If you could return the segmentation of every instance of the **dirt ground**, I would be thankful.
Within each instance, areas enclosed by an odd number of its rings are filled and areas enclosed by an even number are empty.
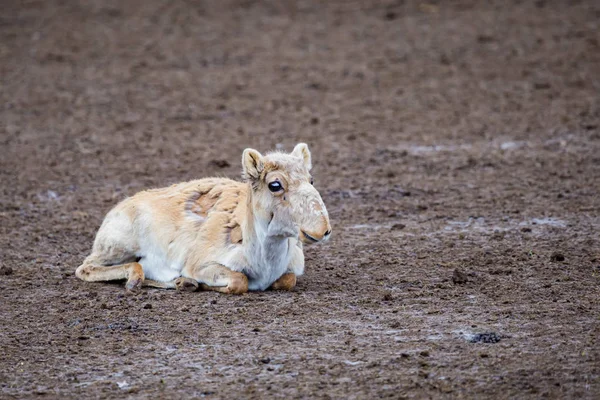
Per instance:
[[[88,1],[4,0],[0,20],[0,398],[394,398],[600,398],[600,3],[593,1],[294,1]],[[141,190],[211,175],[238,178],[243,148],[291,150],[298,141],[308,142],[313,152],[315,184],[329,208],[333,229],[332,241],[306,249],[307,269],[294,293],[262,292],[237,297],[205,292],[186,293],[151,289],[127,296],[122,283],[83,283],[73,273],[89,251],[104,214],[118,201]]]

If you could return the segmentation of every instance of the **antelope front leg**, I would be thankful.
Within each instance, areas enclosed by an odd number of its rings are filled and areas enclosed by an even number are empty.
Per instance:
[[[218,264],[212,264],[212,265],[194,268],[192,271],[192,278],[199,282],[201,290],[215,291],[230,294],[245,294],[248,290],[248,279],[243,273],[233,271],[222,265]]]
[[[294,289],[296,285],[296,275],[293,273],[285,273],[277,280],[270,286],[270,289],[275,290],[283,290],[290,291]]]
[[[198,282],[190,278],[180,277],[168,282],[163,282],[147,279],[143,281],[143,286],[148,287],[168,289],[175,289],[179,291],[187,291],[192,292],[197,290],[199,286]]]

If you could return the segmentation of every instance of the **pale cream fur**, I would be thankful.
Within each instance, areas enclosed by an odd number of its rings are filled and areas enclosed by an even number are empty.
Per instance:
[[[291,289],[295,286],[296,277],[304,273],[303,243],[313,243],[329,238],[331,228],[326,208],[318,192],[311,184],[311,154],[306,144],[300,143],[291,154],[275,152],[263,156],[257,150],[245,149],[242,160],[244,182],[221,178],[208,178],[177,184],[167,188],[143,191],[121,202],[108,213],[97,234],[92,253],[76,271],[78,278],[87,281],[99,281],[127,279],[127,289],[137,289],[143,284],[148,286],[194,290],[198,287],[228,293],[243,293],[248,290]],[[269,184],[277,189],[278,185],[282,188],[275,192],[269,189]]]

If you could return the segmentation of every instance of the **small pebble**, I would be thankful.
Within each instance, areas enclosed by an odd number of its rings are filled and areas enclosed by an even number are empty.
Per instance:
[[[0,275],[6,275],[4,276],[12,275],[13,273],[13,269],[10,267],[6,266],[2,266],[1,268],[0,266]]]
[[[461,271],[457,269],[455,269],[453,273],[452,280],[453,284],[464,284],[468,282],[468,278],[466,274]]]
[[[480,333],[473,335],[473,336],[469,341],[472,343],[496,343],[500,341],[502,337],[498,334],[494,332],[487,332],[485,333]]]
[[[383,295],[382,300],[385,301],[389,301],[393,300],[393,296],[392,296],[391,292],[387,292]]]
[[[392,227],[390,228],[392,231],[397,230],[401,230],[405,228],[406,226],[406,225],[401,223],[397,223],[397,224],[392,225]]]

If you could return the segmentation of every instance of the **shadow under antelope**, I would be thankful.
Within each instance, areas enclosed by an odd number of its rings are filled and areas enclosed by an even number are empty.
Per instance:
[[[277,289],[290,290],[296,286],[296,277],[304,273],[303,243],[314,243],[329,239],[331,227],[327,211],[319,193],[312,185],[311,168],[311,154],[306,144],[300,142],[290,154],[274,152],[263,155],[253,149],[245,149],[242,156],[243,182],[222,178],[207,178],[173,185],[167,188],[143,191],[119,203],[106,216],[96,236],[92,252],[76,270],[76,276],[85,281],[106,281],[127,279],[126,288],[131,291],[144,286],[190,290],[202,289],[237,294],[253,290]]]

